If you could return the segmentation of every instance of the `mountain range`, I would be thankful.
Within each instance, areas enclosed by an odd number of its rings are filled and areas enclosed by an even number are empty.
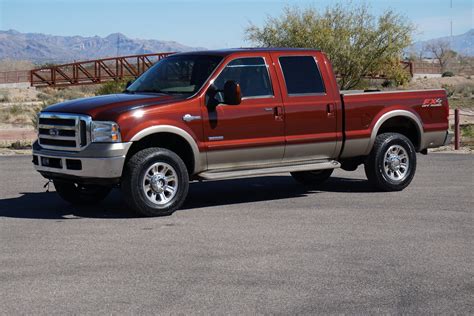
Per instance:
[[[174,41],[148,40],[130,38],[120,33],[114,33],[104,37],[95,36],[91,37],[75,36],[59,36],[36,33],[23,33],[13,30],[0,31],[0,59],[30,60],[36,63],[56,62],[67,62],[75,60],[84,60],[118,56],[163,52],[180,51],[190,51],[204,49],[187,46]]]
[[[95,36],[91,37],[75,36],[60,36],[37,33],[22,33],[14,30],[0,31],[0,59],[30,60],[36,63],[43,63],[52,62],[57,63],[78,60],[85,60],[109,57],[162,52],[203,50],[203,47],[190,47],[174,41],[148,40],[130,38],[120,33],[114,33],[105,37]],[[414,53],[418,55],[425,45],[441,40],[449,42],[452,50],[466,56],[474,56],[474,28],[465,33],[451,37],[443,37],[417,42],[405,50],[408,53]],[[430,57],[428,52],[424,52],[425,57]]]
[[[474,57],[474,29],[470,29],[470,30],[463,34],[436,38],[424,41],[416,42],[405,51],[412,52],[418,54],[422,51],[424,46],[441,41],[449,43],[451,50],[455,51],[461,55]],[[431,57],[428,52],[423,52],[424,57]]]

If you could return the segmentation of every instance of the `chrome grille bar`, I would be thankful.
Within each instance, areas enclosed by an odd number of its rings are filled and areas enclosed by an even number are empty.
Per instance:
[[[39,112],[38,137],[39,145],[47,149],[69,151],[79,151],[86,147],[90,142],[90,135],[91,117],[86,115],[75,114]],[[85,132],[80,130],[86,128]]]

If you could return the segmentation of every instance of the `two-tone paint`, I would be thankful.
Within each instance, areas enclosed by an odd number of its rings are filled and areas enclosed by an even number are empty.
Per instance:
[[[300,49],[231,49],[216,51],[193,52],[189,54],[221,55],[223,60],[196,94],[188,98],[155,94],[120,94],[70,101],[47,108],[48,112],[72,113],[89,115],[94,120],[116,121],[119,125],[123,143],[137,142],[147,136],[163,133],[172,133],[184,139],[192,149],[194,160],[193,174],[215,170],[249,169],[275,165],[314,161],[338,160],[367,155],[370,151],[378,132],[387,120],[398,117],[408,120],[416,129],[416,135],[410,135],[417,140],[417,151],[442,145],[445,140],[448,126],[448,105],[445,90],[437,90],[354,93],[340,93],[329,59],[321,51]],[[235,58],[262,57],[265,61],[273,89],[273,95],[255,98],[245,98],[236,106],[222,104],[211,110],[207,106],[205,96],[210,86],[228,63]],[[286,90],[285,79],[278,60],[283,56],[313,56],[324,80],[325,93],[301,95],[289,95]]]

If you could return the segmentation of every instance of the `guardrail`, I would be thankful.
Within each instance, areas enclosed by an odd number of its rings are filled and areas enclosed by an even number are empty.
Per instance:
[[[31,86],[42,87],[48,86],[55,87],[101,83],[114,80],[120,80],[127,78],[137,77],[158,61],[167,56],[174,53],[157,53],[153,54],[134,55],[83,61],[34,69],[30,71],[30,78]]]

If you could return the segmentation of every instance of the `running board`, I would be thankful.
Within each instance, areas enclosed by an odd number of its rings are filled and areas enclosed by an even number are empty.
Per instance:
[[[302,164],[283,166],[262,168],[258,169],[249,169],[233,171],[217,171],[205,172],[198,174],[198,177],[208,180],[214,180],[236,178],[250,176],[257,176],[261,175],[282,173],[304,171],[308,171],[330,169],[340,168],[341,164],[334,160],[317,163]]]

